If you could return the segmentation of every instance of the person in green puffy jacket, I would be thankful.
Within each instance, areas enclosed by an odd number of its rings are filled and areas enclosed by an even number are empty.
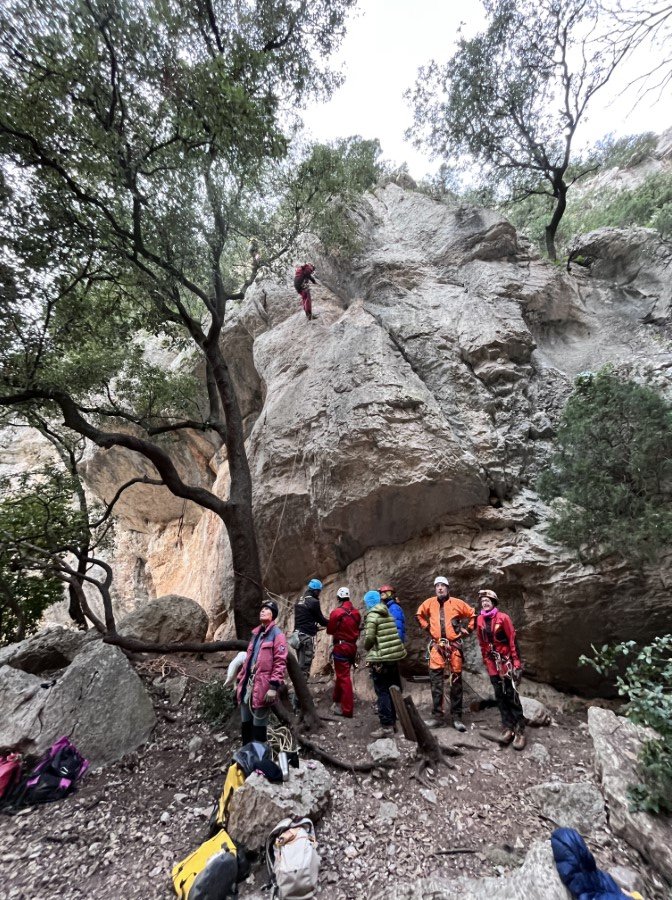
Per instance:
[[[401,689],[401,681],[398,664],[406,655],[406,651],[400,639],[395,621],[381,597],[379,591],[368,591],[363,598],[367,613],[365,623],[365,643],[366,657],[377,699],[378,714],[381,726],[380,730],[373,732],[371,737],[376,738],[393,735],[396,721],[396,714],[389,688],[394,684]]]

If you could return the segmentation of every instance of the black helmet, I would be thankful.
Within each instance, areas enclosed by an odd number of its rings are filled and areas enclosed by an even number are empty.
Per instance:
[[[279,612],[279,608],[276,602],[272,600],[268,600],[262,603],[261,609],[265,608],[269,609],[272,613],[273,619],[277,619]]]

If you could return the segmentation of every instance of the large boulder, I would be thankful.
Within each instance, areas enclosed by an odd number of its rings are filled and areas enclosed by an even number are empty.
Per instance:
[[[332,779],[324,765],[318,762],[302,762],[299,770],[290,768],[289,780],[280,784],[272,784],[262,775],[252,774],[232,796],[227,828],[233,839],[251,850],[257,850],[264,846],[270,830],[285,817],[308,817],[315,823],[321,818],[329,803],[331,793]]]
[[[146,642],[161,643],[186,642],[201,642],[205,639],[208,627],[208,617],[205,611],[195,600],[177,595],[167,595],[142,605],[119,622],[117,627],[120,634]]]
[[[115,761],[148,740],[155,725],[153,706],[141,681],[124,655],[118,648],[92,640],[55,679],[48,681],[10,666],[0,666],[0,746],[16,747],[25,752],[41,753],[62,735],[68,735],[82,753],[96,766]]]
[[[602,788],[607,803],[610,827],[613,831],[641,853],[668,881],[672,882],[672,817],[661,815],[655,816],[642,812],[631,812],[628,789],[641,781],[637,773],[638,759],[647,735],[645,730],[608,710],[591,706],[588,711],[589,730],[594,746],[596,771],[601,780]]]
[[[553,858],[550,841],[534,843],[520,869],[504,877],[469,878],[463,877],[452,879],[438,878],[422,879],[411,885],[400,885],[388,887],[372,896],[371,900],[453,900],[458,897],[462,900],[544,900],[571,900],[571,895],[563,885],[558,875]]]
[[[36,674],[55,671],[67,667],[81,650],[86,641],[91,639],[93,635],[57,626],[53,626],[28,637],[23,641],[6,646],[0,650],[0,666],[8,665],[26,672]]]
[[[545,818],[549,819],[559,827],[574,828],[586,837],[591,835],[598,829],[607,827],[604,800],[601,793],[592,783],[568,783],[555,781],[534,786],[527,792],[531,799],[536,802]]]

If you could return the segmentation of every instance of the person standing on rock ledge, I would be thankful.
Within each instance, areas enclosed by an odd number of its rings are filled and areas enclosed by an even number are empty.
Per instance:
[[[240,707],[242,744],[248,744],[251,740],[267,743],[267,726],[271,708],[277,699],[277,692],[285,678],[288,649],[286,637],[275,623],[279,612],[277,604],[270,599],[262,605],[259,616],[260,625],[254,629],[248,646],[245,660],[238,675],[236,697]]]
[[[353,717],[354,707],[354,699],[351,675],[351,669],[355,662],[361,622],[361,616],[351,603],[349,589],[341,586],[336,593],[340,605],[331,612],[327,626],[327,633],[333,636],[333,644],[332,657],[335,675],[333,698],[334,706],[333,713],[348,718]],[[340,703],[340,710],[336,707]]]
[[[309,262],[295,268],[294,286],[301,299],[301,303],[306,316],[309,321],[316,318],[316,315],[312,313],[312,299],[310,291],[310,283],[317,284],[313,275],[316,267]]]
[[[462,638],[474,631],[476,616],[475,610],[461,599],[449,596],[449,582],[445,576],[437,576],[434,581],[436,595],[423,602],[417,610],[416,619],[421,628],[430,635],[429,656],[429,672],[433,707],[432,716],[437,722],[444,721],[444,677],[447,666],[450,673],[450,691],[452,723],[454,728],[463,733],[466,729],[462,721],[463,697],[463,686],[462,677],[463,659]]]
[[[306,593],[296,604],[295,609],[294,630],[291,643],[297,653],[299,665],[306,678],[309,676],[314,654],[315,638],[319,627],[327,627],[328,623],[322,612],[320,604],[320,595],[322,588],[322,583],[317,579],[311,579],[308,584]]]
[[[395,685],[401,689],[401,681],[398,664],[406,655],[406,651],[399,637],[396,624],[378,591],[368,591],[364,597],[364,603],[367,610],[365,625],[365,648],[367,652],[366,658],[377,697],[378,714],[381,728],[370,735],[375,739],[389,736],[394,733],[396,714],[390,691],[390,686]]]
[[[521,662],[517,644],[515,628],[509,616],[497,609],[498,597],[494,591],[487,589],[479,590],[481,612],[477,620],[477,635],[483,660],[492,684],[501,717],[503,729],[499,741],[503,745],[513,744],[514,749],[521,750],[526,746],[525,729],[526,722],[517,688],[522,672]]]

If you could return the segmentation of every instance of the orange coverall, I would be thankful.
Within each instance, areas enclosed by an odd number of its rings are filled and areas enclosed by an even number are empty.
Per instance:
[[[424,601],[417,610],[416,619],[418,623],[432,638],[429,661],[429,671],[432,690],[433,710],[435,714],[443,714],[443,679],[448,664],[451,678],[451,712],[454,717],[460,718],[462,713],[462,698],[463,694],[462,679],[463,657],[460,629],[465,628],[469,633],[474,630],[476,619],[475,610],[462,600],[451,596],[442,603],[435,595]],[[461,621],[467,619],[466,625]]]

